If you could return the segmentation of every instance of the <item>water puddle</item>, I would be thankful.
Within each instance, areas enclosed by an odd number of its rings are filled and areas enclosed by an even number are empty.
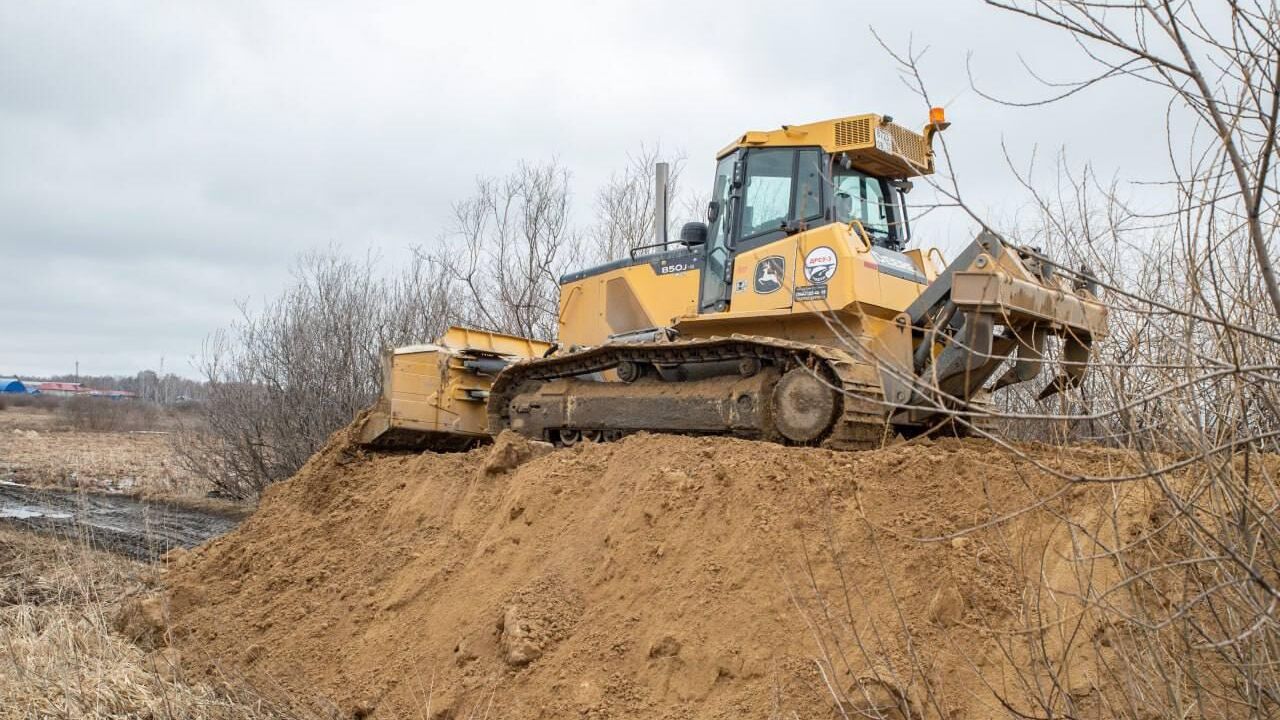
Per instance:
[[[32,488],[0,480],[0,522],[38,531],[55,532],[88,539],[97,546],[143,559],[152,559],[175,547],[191,547],[234,527],[240,518],[196,508],[164,503],[153,503],[128,496]]]
[[[16,519],[20,520],[33,519],[65,520],[73,518],[71,514],[55,512],[48,512],[27,507],[4,506],[0,506],[0,519]]]

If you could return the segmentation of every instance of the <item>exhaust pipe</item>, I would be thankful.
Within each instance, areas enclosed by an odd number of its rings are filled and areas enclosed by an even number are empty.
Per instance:
[[[655,180],[654,227],[654,244],[662,246],[664,251],[668,249],[667,224],[667,194],[669,170],[669,164],[665,162],[657,162],[655,168]]]

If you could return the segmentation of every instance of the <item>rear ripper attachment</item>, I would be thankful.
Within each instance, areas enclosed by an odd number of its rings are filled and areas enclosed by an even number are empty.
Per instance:
[[[1047,337],[1061,337],[1061,371],[1038,395],[1039,400],[1081,385],[1093,341],[1107,334],[1107,307],[1098,300],[1096,283],[1087,269],[1067,272],[1036,251],[1009,245],[992,233],[983,231],[905,311],[913,330],[913,377],[885,374],[886,396],[902,407],[891,416],[894,423],[909,426],[929,422],[972,403],[980,404],[995,390],[1034,379],[1043,368]],[[1009,368],[989,388],[985,382],[1009,360]]]

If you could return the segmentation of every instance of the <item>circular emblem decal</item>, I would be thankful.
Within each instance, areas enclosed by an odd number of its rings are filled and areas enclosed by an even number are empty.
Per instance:
[[[810,283],[816,285],[827,283],[834,274],[837,266],[837,260],[835,252],[829,247],[823,246],[811,250],[805,257],[803,269],[806,280]]]
[[[780,256],[769,256],[760,260],[755,267],[754,276],[754,291],[759,294],[769,294],[779,290],[782,286],[786,263],[784,258]]]

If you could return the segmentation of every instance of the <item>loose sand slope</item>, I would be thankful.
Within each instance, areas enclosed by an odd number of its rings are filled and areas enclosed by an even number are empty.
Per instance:
[[[1021,703],[1018,672],[1028,643],[1056,658],[1054,683],[1084,706],[1107,691],[1097,672],[1095,629],[1075,627],[1069,653],[1058,618],[1070,616],[1077,568],[1065,519],[1099,527],[1109,502],[1131,507],[1105,533],[1132,534],[1149,521],[1142,499],[1113,496],[1110,488],[1071,488],[985,443],[950,441],[860,453],[840,453],[726,439],[646,436],[552,452],[505,471],[486,472],[487,449],[456,455],[364,455],[340,434],[295,477],[269,491],[257,514],[229,535],[175,559],[168,574],[171,620],[189,662],[201,655],[307,698],[321,695],[350,715],[381,717],[793,717],[829,717],[834,706],[828,683],[856,703],[884,705],[889,717],[987,717],[998,709],[995,692]],[[1116,470],[1124,456],[1099,450],[1043,450],[1032,453],[1062,469]],[[1052,497],[1047,505],[953,539],[950,535]],[[1045,624],[1047,629],[1023,640],[999,630]],[[522,447],[502,438],[496,452],[514,457]]]

